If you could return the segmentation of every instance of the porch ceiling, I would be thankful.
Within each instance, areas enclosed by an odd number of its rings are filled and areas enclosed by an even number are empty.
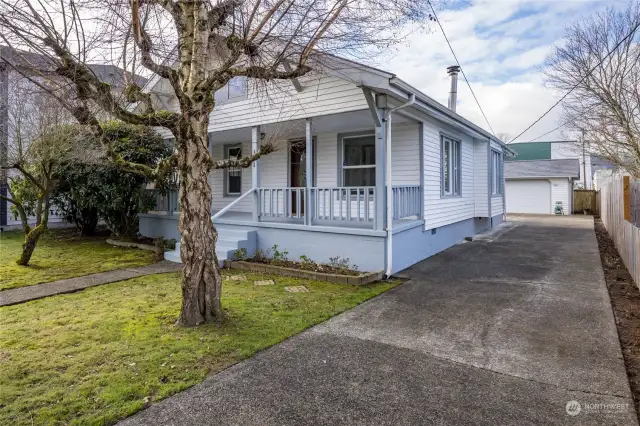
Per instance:
[[[344,113],[311,117],[313,121],[313,133],[336,133],[374,129],[374,124],[369,110],[358,110]],[[304,137],[305,133],[305,120],[291,120],[261,126],[261,131],[265,133],[268,137],[274,137],[280,139],[287,139]],[[251,127],[234,129],[218,132],[212,132],[213,144],[242,142],[251,140]],[[396,113],[393,119],[393,124],[400,124],[416,121]]]

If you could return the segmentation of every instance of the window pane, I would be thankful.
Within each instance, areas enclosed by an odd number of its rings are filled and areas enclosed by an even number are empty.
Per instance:
[[[226,101],[228,98],[229,89],[228,86],[224,86],[218,90],[214,93],[214,101],[217,103]]]
[[[348,169],[344,169],[344,186],[375,186],[375,167],[370,168]]]
[[[247,83],[246,77],[236,77],[231,79],[228,83],[228,93],[229,93],[228,97],[231,98],[243,97],[246,95]]]
[[[375,165],[375,136],[366,136],[343,139],[344,145],[344,166]]]
[[[236,194],[241,192],[241,171],[231,171],[229,172],[228,181],[228,193],[232,194]]]
[[[444,142],[443,167],[444,189],[445,193],[451,193],[450,186],[450,142],[445,140]]]
[[[238,194],[242,192],[242,168],[228,168],[227,171],[227,194]],[[242,150],[239,146],[237,147],[231,147],[227,148],[225,157],[228,159],[232,158],[239,159],[242,155]]]

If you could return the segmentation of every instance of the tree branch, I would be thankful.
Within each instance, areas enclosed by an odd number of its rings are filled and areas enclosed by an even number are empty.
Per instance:
[[[272,142],[261,145],[259,150],[251,155],[240,158],[233,158],[221,160],[216,161],[212,162],[212,168],[215,169],[242,168],[246,168],[250,166],[253,162],[257,160],[261,157],[276,151],[276,145]]]

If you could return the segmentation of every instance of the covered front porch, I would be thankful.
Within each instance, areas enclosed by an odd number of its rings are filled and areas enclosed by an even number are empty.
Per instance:
[[[358,245],[353,237],[362,238],[361,255],[366,256],[366,241],[374,242],[376,270],[384,269],[384,241],[390,231],[394,233],[423,225],[423,203],[420,124],[409,116],[395,114],[393,127],[388,130],[370,109],[210,133],[210,150],[214,161],[247,155],[258,150],[263,141],[275,142],[278,149],[254,162],[249,169],[215,169],[211,176],[212,199],[211,218],[216,225],[227,232],[242,229],[255,230],[257,234],[255,248],[266,249],[273,243],[289,251],[292,256],[305,255],[316,261],[326,261],[332,251],[353,259],[357,257]],[[160,232],[165,237],[180,216],[177,193],[157,194],[156,210],[141,216],[141,234]],[[339,248],[334,245],[338,235],[346,237]],[[314,240],[314,244],[300,244],[298,239]],[[176,228],[169,237],[179,239]],[[378,117],[382,117],[382,111],[373,108]],[[371,262],[364,262],[369,270]],[[387,140],[388,131],[392,140]]]

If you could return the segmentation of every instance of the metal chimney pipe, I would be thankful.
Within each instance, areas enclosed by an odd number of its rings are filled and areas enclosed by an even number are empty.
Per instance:
[[[460,66],[456,65],[447,67],[447,71],[450,77],[451,82],[449,95],[448,106],[449,109],[455,112],[456,111],[457,97],[457,90],[458,74],[460,70]]]

